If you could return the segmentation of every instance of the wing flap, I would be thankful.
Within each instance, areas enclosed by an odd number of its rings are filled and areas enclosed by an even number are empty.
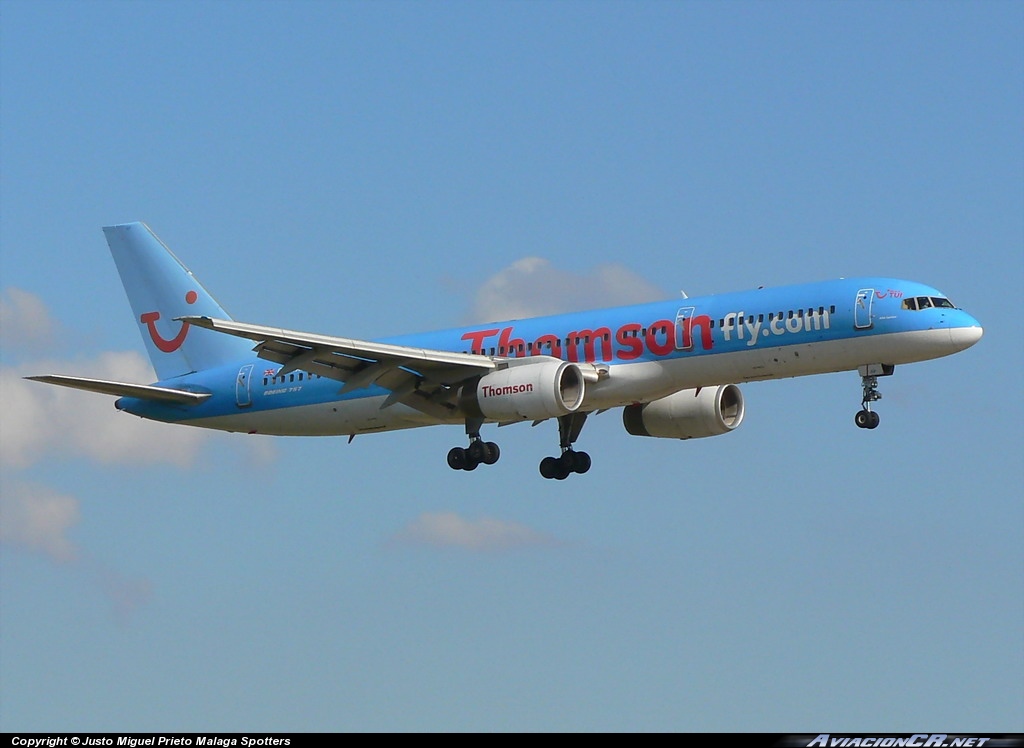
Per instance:
[[[381,407],[388,408],[398,402],[437,418],[449,419],[457,408],[454,399],[456,385],[470,378],[483,375],[507,364],[502,360],[486,356],[334,337],[200,316],[180,317],[189,324],[255,341],[254,350],[259,357],[282,365],[281,374],[301,369],[343,382],[342,394],[375,385],[391,391]]]
[[[256,349],[261,356],[270,359],[264,352],[291,356],[303,354],[317,348],[327,353],[351,358],[366,362],[377,362],[394,366],[408,366],[426,373],[430,370],[455,369],[465,378],[474,374],[484,374],[499,367],[490,357],[473,354],[419,348],[308,333],[199,316],[186,316],[177,319],[199,327],[250,339],[258,343]],[[316,355],[315,360],[321,360],[321,355]]]
[[[210,397],[211,393],[198,393],[157,386],[135,384],[62,375],[25,376],[26,379],[114,396],[123,396],[155,401],[191,405],[197,404]]]

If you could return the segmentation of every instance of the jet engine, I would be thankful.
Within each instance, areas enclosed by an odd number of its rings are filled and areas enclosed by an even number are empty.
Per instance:
[[[500,421],[537,420],[560,416],[576,411],[583,402],[585,387],[583,375],[578,365],[553,359],[547,361],[510,366],[483,376],[475,384],[467,385],[461,393],[460,405],[464,412]]]
[[[734,429],[741,423],[744,413],[744,404],[741,391],[735,384],[684,390],[646,404],[637,404],[624,407],[623,420],[625,428],[630,435],[680,439],[699,438],[724,434]]]

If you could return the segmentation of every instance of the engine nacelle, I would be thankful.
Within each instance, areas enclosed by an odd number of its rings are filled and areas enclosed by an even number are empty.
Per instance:
[[[540,362],[510,366],[483,376],[475,385],[466,386],[461,394],[460,405],[466,413],[500,421],[538,420],[565,415],[576,411],[583,402],[585,387],[583,375],[578,364],[549,360]]]
[[[623,412],[623,423],[628,433],[639,436],[682,439],[699,438],[723,434],[733,430],[741,423],[744,413],[744,404],[741,390],[735,385],[726,385],[684,390],[650,403],[626,406]]]

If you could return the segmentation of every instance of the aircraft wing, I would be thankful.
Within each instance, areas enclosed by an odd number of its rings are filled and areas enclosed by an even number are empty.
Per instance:
[[[448,417],[456,407],[454,385],[474,376],[483,375],[499,367],[498,362],[488,356],[410,347],[302,332],[200,316],[185,316],[178,319],[195,326],[256,341],[254,349],[259,357],[283,365],[276,375],[283,375],[299,369],[343,382],[342,393],[376,385],[392,391],[382,408],[399,402],[436,417]]]
[[[62,375],[25,376],[27,379],[109,395],[130,397],[147,400],[188,405],[195,405],[210,397],[210,393],[199,393],[158,386],[134,384]]]

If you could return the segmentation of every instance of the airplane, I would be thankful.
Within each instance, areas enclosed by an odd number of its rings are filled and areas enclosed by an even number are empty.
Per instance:
[[[685,439],[724,435],[741,425],[746,407],[738,383],[857,370],[861,378],[862,400],[854,422],[861,429],[875,429],[881,419],[871,406],[881,398],[877,379],[894,374],[895,366],[943,357],[970,348],[984,335],[980,323],[934,288],[912,281],[872,277],[845,279],[483,324],[371,342],[234,321],[146,224],[137,221],[103,229],[158,380],[149,385],[60,375],[26,377],[33,380],[116,396],[115,408],[147,419],[247,434],[349,436],[439,424],[464,425],[469,445],[453,447],[446,456],[451,469],[467,471],[499,461],[500,447],[480,436],[483,424],[539,423],[554,418],[558,424],[560,455],[545,457],[538,467],[543,478],[560,480],[589,471],[592,458],[574,446],[589,415],[620,407],[625,431],[634,436]]]

